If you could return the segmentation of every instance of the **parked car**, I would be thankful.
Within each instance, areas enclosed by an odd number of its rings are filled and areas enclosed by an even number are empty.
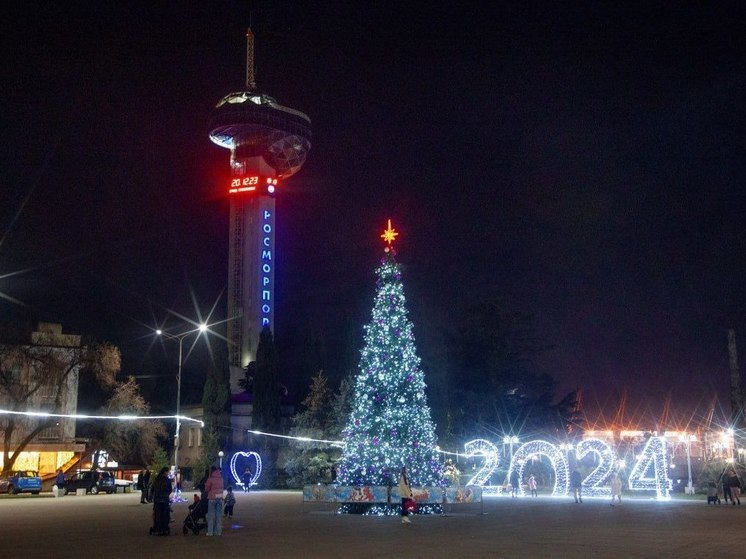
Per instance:
[[[65,481],[65,494],[74,492],[78,489],[85,489],[86,493],[97,494],[101,492],[105,492],[110,495],[116,491],[115,479],[112,473],[104,471],[81,471],[76,473]]]
[[[7,476],[0,480],[0,491],[15,494],[23,492],[29,492],[36,495],[40,493],[42,486],[42,481],[37,471],[13,471]]]

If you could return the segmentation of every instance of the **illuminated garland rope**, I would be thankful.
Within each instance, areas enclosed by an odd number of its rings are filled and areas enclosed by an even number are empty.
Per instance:
[[[291,436],[272,433],[268,433],[255,430],[246,430],[247,432],[258,435],[274,437],[300,441],[305,442],[316,442],[325,443],[333,445],[339,445],[344,446],[346,443],[343,441],[317,439],[306,437]]]
[[[126,415],[120,415],[116,416],[106,415],[74,414],[67,414],[43,412],[19,411],[0,409],[0,414],[18,415],[30,417],[38,417],[43,418],[52,417],[76,419],[90,419],[113,420],[121,420],[126,421],[145,420],[177,419],[181,421],[187,421],[197,423],[204,428],[204,422],[200,420],[185,416],[169,415],[148,416]]]

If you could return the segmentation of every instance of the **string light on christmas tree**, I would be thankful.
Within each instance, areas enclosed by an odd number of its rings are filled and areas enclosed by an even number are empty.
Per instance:
[[[400,269],[392,244],[398,235],[389,219],[387,228],[381,237],[387,244],[385,253],[377,270],[377,287],[370,321],[364,328],[364,343],[353,390],[353,403],[348,422],[343,432],[345,448],[340,464],[338,481],[343,485],[389,485],[397,483],[401,467],[406,465],[412,486],[430,486],[440,484],[442,477],[442,468],[438,456],[434,425],[427,402],[424,374],[420,368],[420,360],[416,353],[412,322],[408,319]]]

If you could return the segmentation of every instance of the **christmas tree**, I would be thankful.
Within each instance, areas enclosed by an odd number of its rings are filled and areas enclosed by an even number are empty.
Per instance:
[[[365,327],[364,343],[358,372],[355,381],[351,413],[343,435],[346,445],[339,469],[339,482],[348,485],[386,485],[398,483],[400,468],[406,465],[412,486],[437,485],[442,479],[442,469],[436,449],[435,430],[425,392],[426,386],[415,346],[412,322],[408,319],[400,269],[391,244],[398,233],[392,228],[389,220],[387,229],[382,236],[389,245],[377,271],[377,287],[371,320]]]

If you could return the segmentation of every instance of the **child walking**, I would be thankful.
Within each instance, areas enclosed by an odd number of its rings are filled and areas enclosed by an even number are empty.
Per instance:
[[[233,514],[234,507],[236,500],[234,495],[232,486],[228,486],[226,496],[224,502],[224,516],[228,518],[232,518]]]

